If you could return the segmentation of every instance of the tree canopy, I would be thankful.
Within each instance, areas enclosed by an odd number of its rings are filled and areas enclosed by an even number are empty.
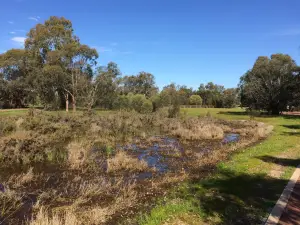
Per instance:
[[[297,67],[295,62],[289,55],[279,54],[274,54],[269,57],[262,56],[258,57],[252,69],[249,70],[246,74],[241,77],[240,85],[241,93],[241,99],[242,105],[254,109],[258,109],[265,110],[273,114],[278,114],[282,111],[286,110],[288,105],[293,101],[293,92],[297,77],[295,72]]]

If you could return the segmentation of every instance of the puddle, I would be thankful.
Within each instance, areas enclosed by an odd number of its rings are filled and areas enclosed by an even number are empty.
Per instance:
[[[183,148],[180,145],[177,139],[173,138],[166,137],[154,136],[154,140],[153,143],[145,148],[141,148],[136,145],[137,144],[132,144],[128,146],[124,146],[123,149],[128,151],[132,151],[133,154],[137,156],[139,160],[143,160],[147,162],[148,166],[156,169],[156,172],[160,173],[164,173],[168,171],[168,163],[167,165],[168,158],[172,157],[171,156],[170,154],[180,154],[183,152]],[[146,173],[141,176],[144,177],[150,177],[150,173]]]
[[[222,142],[224,144],[236,142],[239,140],[240,136],[239,134],[229,133],[231,134],[226,134]]]
[[[150,168],[154,168],[157,174],[165,173],[173,169],[169,167],[174,166],[174,162],[176,164],[180,161],[188,160],[183,147],[176,138],[172,138],[163,136],[153,136],[150,143],[146,141],[143,144],[143,140],[137,139],[134,141],[135,143],[130,144],[123,146],[119,144],[117,145],[117,149],[121,149],[127,151],[131,156],[136,157],[140,160],[144,160]],[[208,142],[200,148],[196,147],[197,148],[193,149],[199,153],[196,153],[202,157],[209,155],[214,148],[213,143]],[[224,139],[220,142],[223,144],[227,144],[237,142],[241,135],[233,133],[229,133],[224,135]],[[153,172],[142,172],[136,175],[138,179],[145,179],[153,177]],[[98,157],[99,163],[104,170],[108,169],[107,168],[107,161],[99,158]],[[218,143],[214,141],[215,145]],[[93,150],[96,151],[96,149]]]

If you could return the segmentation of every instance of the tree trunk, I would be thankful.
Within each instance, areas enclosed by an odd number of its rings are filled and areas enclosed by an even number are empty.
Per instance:
[[[66,112],[70,111],[69,110],[69,106],[68,93],[66,96]]]
[[[76,101],[74,96],[72,96],[72,104],[73,112],[76,112]]]

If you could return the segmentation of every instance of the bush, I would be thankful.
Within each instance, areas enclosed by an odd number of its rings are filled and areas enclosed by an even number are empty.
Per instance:
[[[0,120],[0,136],[2,136],[10,133],[16,130],[16,125],[14,121],[8,120],[2,120],[4,119]]]
[[[192,106],[193,105],[202,105],[202,98],[198,95],[192,95],[191,97],[190,95],[189,102]]]
[[[122,109],[127,109],[127,110],[131,109],[131,105],[130,96],[122,95],[119,96],[114,100],[113,105],[113,109],[121,110]]]
[[[179,116],[180,112],[180,105],[175,104],[173,105],[170,107],[169,106],[168,113],[169,114],[168,117],[171,118],[175,118]]]
[[[135,111],[140,112],[141,112],[142,106],[145,101],[146,101],[146,97],[145,96],[141,94],[137,94],[137,95],[132,96],[132,107]]]
[[[147,114],[145,113],[151,113],[153,110],[153,106],[151,101],[146,99],[146,101],[145,99],[141,107],[141,113]]]

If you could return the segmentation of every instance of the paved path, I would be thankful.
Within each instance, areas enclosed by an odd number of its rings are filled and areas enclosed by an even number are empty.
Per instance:
[[[296,169],[287,185],[272,211],[265,224],[268,225],[300,225],[300,164]]]
[[[289,199],[288,203],[286,207],[281,216],[278,224],[281,225],[289,225],[291,224],[296,225],[300,225],[300,180],[298,177],[298,180]]]

